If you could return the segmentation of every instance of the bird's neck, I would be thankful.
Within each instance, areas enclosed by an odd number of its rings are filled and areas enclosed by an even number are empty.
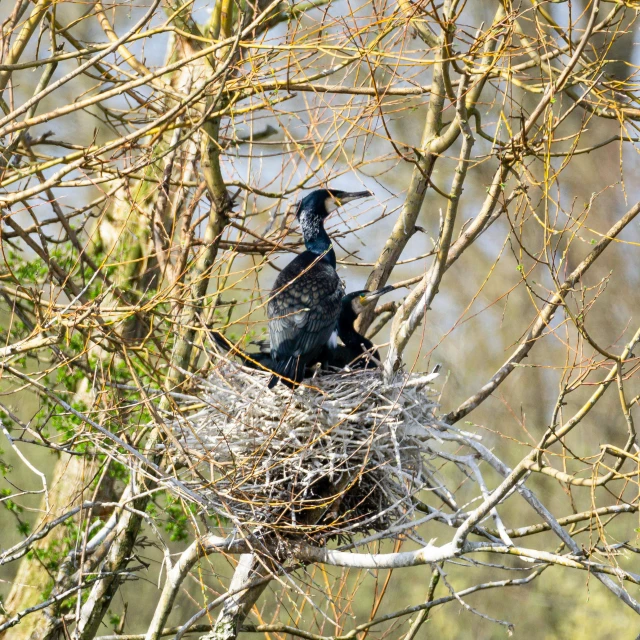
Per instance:
[[[306,249],[311,252],[319,256],[323,256],[321,259],[331,264],[335,269],[336,265],[336,258],[331,241],[324,227],[322,218],[314,213],[303,211],[300,215],[299,219]]]
[[[347,310],[343,310],[339,317],[338,328],[338,334],[343,343],[348,347],[355,348],[361,351],[370,349],[373,345],[370,340],[360,334],[355,330],[354,325],[356,318],[356,314]]]

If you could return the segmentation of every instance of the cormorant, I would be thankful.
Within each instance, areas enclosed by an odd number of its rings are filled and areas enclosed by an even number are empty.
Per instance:
[[[321,189],[313,192],[303,198],[298,205],[296,215],[301,227],[306,250],[287,265],[277,277],[268,305],[269,330],[274,374],[267,387],[273,388],[281,378],[289,387],[302,381],[307,365],[317,361],[327,343],[330,347],[336,344],[337,327],[344,287],[336,271],[336,257],[329,237],[324,228],[324,221],[330,213],[346,202],[372,195],[369,191],[347,192],[330,189]]]
[[[344,344],[331,347],[327,363],[330,367],[343,368],[348,365],[353,369],[370,368],[376,368],[380,360],[380,356],[378,351],[370,340],[356,331],[354,325],[358,315],[363,312],[366,307],[377,300],[383,295],[393,290],[395,286],[386,286],[372,292],[365,290],[352,292],[344,296],[341,301],[341,310],[338,322],[338,336]]]
[[[373,349],[373,343],[367,338],[356,331],[354,325],[356,318],[370,304],[374,302],[387,292],[394,290],[394,286],[387,286],[378,290],[371,292],[364,290],[348,293],[341,299],[341,309],[337,326],[338,337],[344,343],[330,348],[327,344],[314,362],[308,362],[304,377],[310,377],[313,372],[311,366],[321,361],[326,368],[343,368],[348,365],[355,369],[376,367],[380,359],[378,351]],[[270,345],[268,340],[259,341],[252,343],[258,346],[258,351],[245,352],[237,347],[218,331],[212,329],[211,334],[215,341],[226,352],[238,356],[245,366],[260,370],[274,370]]]

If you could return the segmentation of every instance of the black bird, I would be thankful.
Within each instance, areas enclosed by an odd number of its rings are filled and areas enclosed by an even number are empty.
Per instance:
[[[369,305],[376,301],[383,295],[393,290],[394,286],[387,286],[372,292],[365,290],[352,292],[344,296],[341,301],[341,310],[338,322],[338,335],[343,344],[329,349],[329,355],[326,361],[330,367],[343,368],[348,365],[353,369],[372,368],[377,367],[380,360],[380,356],[378,351],[370,340],[356,331],[354,325],[357,318],[365,309]]]
[[[371,341],[357,332],[354,327],[355,320],[365,309],[368,305],[374,302],[387,292],[394,290],[394,286],[387,286],[381,289],[371,292],[364,290],[348,293],[341,299],[341,309],[337,326],[337,333],[343,344],[330,347],[326,345],[315,362],[308,362],[304,377],[310,377],[313,373],[311,366],[317,362],[322,362],[326,368],[343,368],[349,364],[352,369],[369,368],[374,368],[380,359],[378,351],[373,349],[373,345]],[[211,330],[211,335],[219,346],[227,353],[238,356],[244,365],[254,369],[274,371],[270,345],[268,340],[258,341],[252,343],[258,346],[258,351],[245,352],[236,346],[222,334],[215,330]]]
[[[306,250],[287,265],[277,277],[268,305],[268,313],[273,375],[267,387],[273,388],[281,378],[289,387],[302,381],[307,365],[317,361],[326,345],[333,346],[337,343],[337,323],[341,308],[341,300],[344,294],[344,287],[336,271],[336,257],[329,237],[324,228],[324,221],[330,213],[346,202],[372,195],[369,191],[347,192],[330,189],[321,189],[313,192],[303,198],[298,205],[296,215],[301,227]]]

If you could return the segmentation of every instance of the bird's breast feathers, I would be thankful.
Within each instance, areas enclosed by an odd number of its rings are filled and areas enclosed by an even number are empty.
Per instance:
[[[336,330],[344,288],[343,283],[333,268],[325,263],[317,261],[313,256],[302,254],[286,267],[278,276],[268,304],[269,330],[271,338],[272,352],[276,358],[315,352],[328,342]]]

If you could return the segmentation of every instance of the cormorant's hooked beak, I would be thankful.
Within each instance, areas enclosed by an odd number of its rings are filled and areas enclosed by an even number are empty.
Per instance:
[[[384,287],[371,292],[366,293],[360,296],[360,302],[363,306],[367,306],[372,303],[378,300],[381,296],[394,290],[396,288],[392,285],[388,285]]]
[[[337,199],[341,205],[354,200],[372,196],[374,194],[366,189],[365,191],[351,192],[344,192],[337,197]]]
[[[376,301],[383,295],[395,289],[395,287],[389,285],[371,292],[365,291],[361,292],[353,298],[351,304],[353,311],[356,315],[360,315],[364,310],[367,307]]]
[[[339,207],[349,202],[359,199],[372,196],[374,194],[369,191],[347,192],[343,191],[333,191],[330,196],[325,200],[325,207],[328,213],[335,211]]]

